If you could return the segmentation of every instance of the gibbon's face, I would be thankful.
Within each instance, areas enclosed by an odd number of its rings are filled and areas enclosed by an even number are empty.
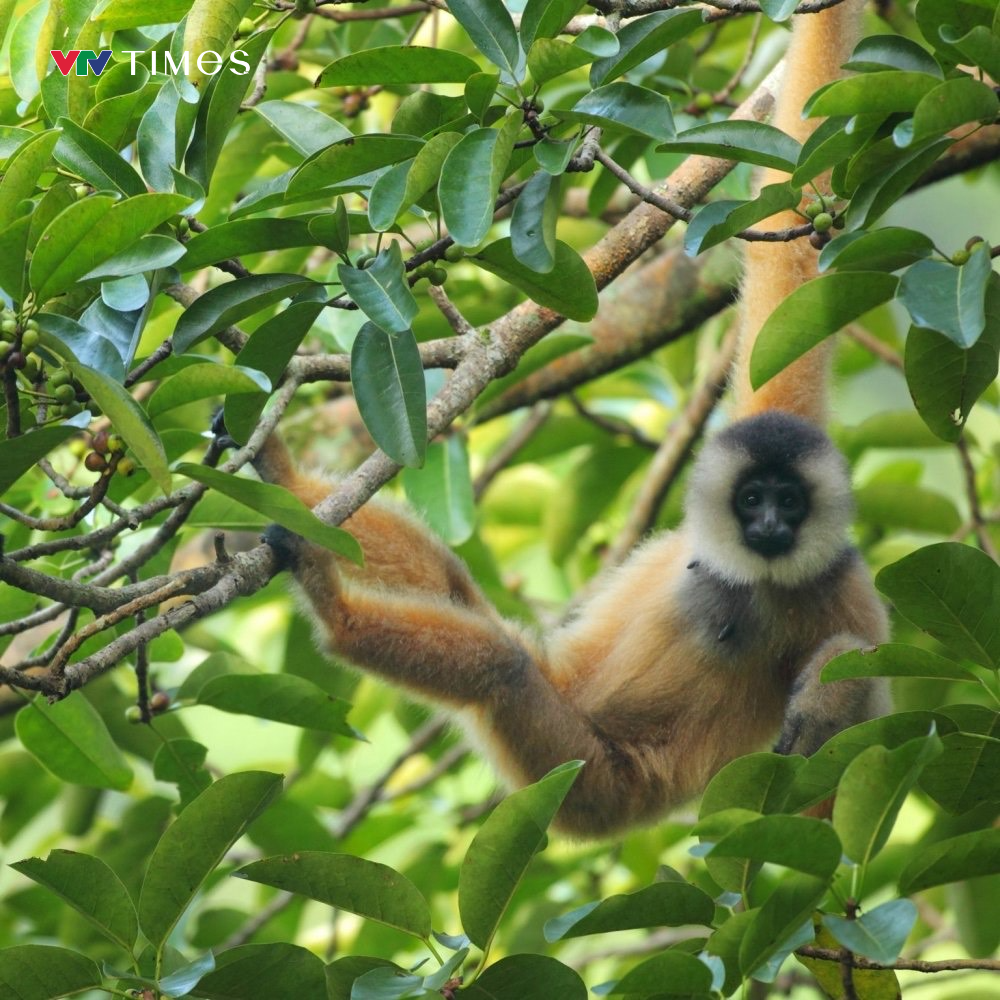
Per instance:
[[[744,542],[748,548],[767,559],[771,559],[787,554],[795,547],[799,528],[809,515],[809,496],[807,487],[800,477],[786,470],[762,470],[753,471],[735,487],[732,503],[733,510],[741,526]]]

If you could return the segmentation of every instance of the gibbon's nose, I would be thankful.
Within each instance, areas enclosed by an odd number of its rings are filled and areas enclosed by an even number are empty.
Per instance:
[[[786,554],[794,546],[794,532],[777,514],[773,509],[768,509],[761,518],[747,527],[745,535],[746,541],[752,550],[767,558],[771,558]]]

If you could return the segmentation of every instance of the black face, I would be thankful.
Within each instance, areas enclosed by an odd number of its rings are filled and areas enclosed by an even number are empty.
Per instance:
[[[798,529],[809,514],[809,494],[801,478],[785,470],[776,471],[754,470],[738,484],[733,496],[733,509],[741,525],[745,544],[753,551],[769,559],[787,554],[794,548]]]

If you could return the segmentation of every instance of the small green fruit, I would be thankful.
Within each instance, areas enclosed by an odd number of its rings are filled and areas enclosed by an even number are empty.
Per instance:
[[[124,457],[117,463],[116,471],[120,474],[126,477],[130,476],[135,472],[137,467],[135,461],[129,457]]]
[[[954,265],[959,266],[966,264],[971,257],[971,252],[966,249],[961,249],[954,252],[951,257],[951,261]]]
[[[444,259],[450,262],[454,263],[464,258],[465,254],[464,248],[454,243],[449,245],[444,252]]]
[[[817,214],[812,220],[814,230],[819,233],[826,233],[833,227],[833,217],[831,213],[823,211]]]
[[[430,284],[439,287],[444,285],[448,277],[448,273],[444,268],[438,267],[433,267],[428,275],[428,280]]]
[[[69,384],[63,384],[55,387],[52,391],[52,394],[57,401],[64,404],[70,403],[75,400],[76,392],[73,386]]]
[[[28,327],[23,331],[21,339],[22,349],[29,352],[38,346],[40,336],[38,330]]]
[[[142,712],[138,705],[130,705],[125,711],[125,717],[128,722],[132,724],[138,724],[142,722]]]
[[[695,95],[694,102],[695,107],[703,111],[707,111],[714,107],[715,103],[715,99],[711,93],[706,91],[702,91]]]

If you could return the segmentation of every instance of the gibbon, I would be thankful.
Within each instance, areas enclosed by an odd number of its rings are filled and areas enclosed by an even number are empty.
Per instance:
[[[752,244],[747,256],[742,347],[734,376],[736,421],[705,443],[693,468],[681,527],[646,542],[579,607],[571,621],[541,638],[502,618],[475,584],[465,566],[416,519],[400,509],[372,502],[343,523],[364,548],[363,570],[274,526],[265,537],[296,576],[328,651],[460,716],[510,785],[530,783],[570,758],[586,761],[556,820],[561,830],[577,836],[601,836],[656,819],[699,792],[721,766],[744,753],[773,744],[779,752],[810,754],[835,732],[887,710],[881,682],[856,680],[820,685],[819,671],[834,655],[887,640],[887,619],[863,562],[846,538],[853,507],[847,465],[823,431],[830,346],[816,349],[755,393],[748,387],[747,360],[760,325],[782,299],[815,272],[815,250],[800,242]],[[811,128],[797,117],[807,95],[833,77],[851,49],[861,11],[860,0],[850,0],[816,15],[798,17],[775,123],[801,141]],[[272,437],[255,462],[261,478],[284,485],[311,507],[328,495],[331,483],[297,472],[279,438]],[[776,228],[797,223],[793,212],[769,221]]]

